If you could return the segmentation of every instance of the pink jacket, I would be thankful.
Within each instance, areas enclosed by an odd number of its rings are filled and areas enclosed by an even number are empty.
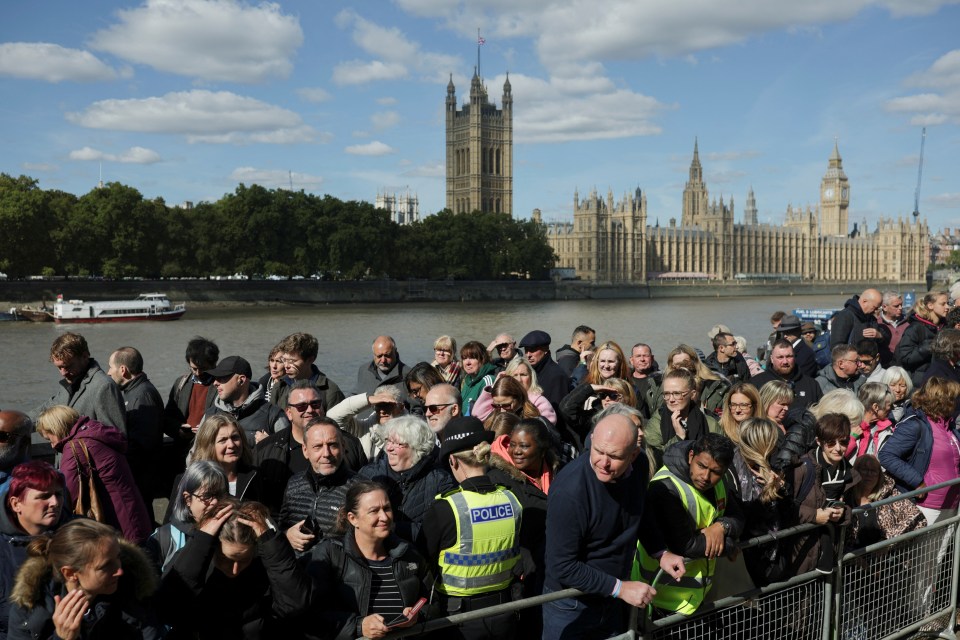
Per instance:
[[[557,419],[555,411],[549,401],[542,394],[528,393],[528,399],[539,411],[541,416],[550,422],[551,425],[556,425]],[[493,412],[492,406],[493,402],[492,395],[484,389],[479,396],[474,406],[471,411],[472,415],[483,421]]]

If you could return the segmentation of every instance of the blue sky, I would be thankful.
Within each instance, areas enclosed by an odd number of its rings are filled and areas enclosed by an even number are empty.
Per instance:
[[[755,190],[761,221],[781,223],[786,206],[814,204],[836,138],[851,185],[850,222],[909,215],[913,208],[922,125],[927,132],[920,210],[932,228],[960,227],[960,0],[504,0],[288,1],[258,4],[223,0],[68,1],[6,2],[0,32],[0,172],[36,177],[43,188],[85,193],[96,184],[101,162],[105,181],[119,181],[171,203],[217,199],[241,183],[297,189],[372,202],[379,190],[417,192],[425,215],[445,206],[443,108],[446,84],[451,72],[462,103],[475,64],[477,27],[485,39],[481,71],[491,96],[499,105],[504,75],[509,70],[514,96],[514,215],[524,219],[537,207],[547,220],[571,219],[573,191],[622,194],[639,186],[647,193],[650,222],[678,217],[695,135],[711,197],[733,197],[739,222],[748,188]]]

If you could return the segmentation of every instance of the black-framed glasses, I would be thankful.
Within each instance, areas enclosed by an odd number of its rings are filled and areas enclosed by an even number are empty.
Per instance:
[[[190,495],[200,501],[205,505],[210,505],[214,501],[219,499],[219,496],[215,494],[208,494],[190,493]]]
[[[288,404],[288,407],[292,407],[299,413],[304,413],[308,408],[312,408],[315,410],[319,410],[323,409],[323,404],[322,400],[313,400],[313,401],[298,403],[292,403]]]
[[[424,406],[427,413],[434,414],[439,413],[443,409],[453,405],[457,403],[443,403],[441,404],[433,404]]]

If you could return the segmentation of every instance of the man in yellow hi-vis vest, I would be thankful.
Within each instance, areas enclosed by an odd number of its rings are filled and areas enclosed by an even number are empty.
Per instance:
[[[664,465],[653,477],[648,488],[647,501],[632,578],[651,583],[660,568],[658,560],[648,555],[644,547],[645,540],[664,540],[670,551],[688,558],[685,575],[678,581],[658,583],[652,605],[663,612],[689,615],[695,612],[709,592],[718,556],[736,550],[735,544],[744,526],[743,516],[737,500],[726,491],[722,478],[732,462],[735,448],[733,442],[724,435],[709,433],[699,440],[679,442],[667,448],[664,455]]]

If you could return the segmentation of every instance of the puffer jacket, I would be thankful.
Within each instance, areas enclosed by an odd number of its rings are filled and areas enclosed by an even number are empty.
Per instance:
[[[897,347],[895,356],[897,363],[911,374],[915,387],[919,387],[923,378],[923,374],[929,366],[932,359],[932,343],[941,327],[912,313],[908,319],[909,325],[906,329]]]
[[[430,454],[426,455],[409,469],[399,472],[391,468],[385,455],[361,469],[358,475],[366,479],[381,483],[386,487],[393,507],[397,535],[405,540],[414,541],[419,533],[420,526],[425,515],[438,495],[458,486],[449,472],[437,466],[437,452],[435,448]]]
[[[344,504],[347,491],[358,479],[355,473],[349,470],[342,462],[336,472],[328,476],[322,476],[316,473],[310,468],[291,477],[288,483],[280,513],[279,525],[283,531],[303,520],[310,519],[318,525],[318,529],[326,535],[333,531],[339,510]]]
[[[372,572],[356,545],[354,532],[352,528],[341,538],[324,540],[312,550],[307,571],[312,580],[311,615],[320,618],[320,624],[314,623],[308,626],[308,637],[336,638],[336,640],[351,640],[363,636],[362,621],[370,612]],[[420,597],[431,597],[434,579],[427,562],[410,543],[392,535],[385,542],[393,571],[404,607],[413,606]],[[421,619],[437,612],[433,606],[421,611]],[[331,628],[332,633],[313,636],[309,631]]]
[[[127,540],[142,544],[152,532],[151,518],[136,485],[126,457],[127,441],[124,435],[114,427],[103,424],[82,415],[71,428],[68,434],[53,447],[62,456],[60,465],[69,499],[64,509],[72,511],[77,499],[80,483],[86,493],[89,485],[85,479],[90,472],[81,445],[86,445],[99,487],[99,499],[104,512],[104,522],[119,530]]]
[[[120,556],[123,572],[116,592],[108,596],[100,596],[95,599],[82,624],[80,636],[81,640],[153,640],[163,637],[162,628],[154,612],[150,598],[156,590],[157,580],[149,561],[142,550],[122,539]],[[11,597],[10,629],[7,637],[11,640],[31,640],[57,638],[52,618],[55,608],[55,596],[63,597],[68,593],[63,583],[53,580],[51,567],[45,558],[31,557],[25,561],[17,577]]]

